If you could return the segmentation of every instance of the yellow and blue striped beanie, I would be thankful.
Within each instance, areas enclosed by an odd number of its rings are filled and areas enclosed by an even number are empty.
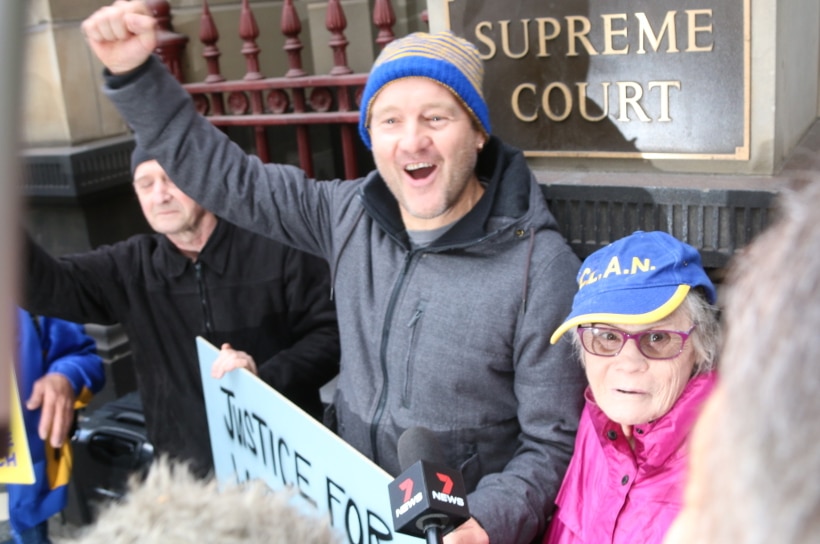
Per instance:
[[[440,83],[457,97],[487,135],[491,132],[488,109],[482,91],[484,68],[477,49],[473,44],[449,31],[434,33],[417,32],[389,43],[383,50],[374,63],[363,92],[360,109],[359,132],[368,149],[372,147],[369,131],[371,109],[374,98],[385,85],[398,79],[409,77],[425,77]]]

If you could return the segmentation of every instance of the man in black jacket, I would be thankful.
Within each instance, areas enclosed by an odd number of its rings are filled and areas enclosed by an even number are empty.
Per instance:
[[[191,462],[193,470],[202,477],[212,471],[213,465],[195,338],[201,336],[222,349],[211,371],[215,378],[239,366],[253,372],[313,416],[321,419],[322,405],[318,389],[338,373],[340,351],[335,309],[330,298],[329,269],[324,261],[232,225],[201,207],[179,190],[158,163],[137,147],[131,159],[135,191],[146,219],[156,233],[136,236],[112,245],[55,259],[27,238],[25,256],[25,306],[32,311],[78,322],[121,323],[130,339],[149,438],[157,452]]]

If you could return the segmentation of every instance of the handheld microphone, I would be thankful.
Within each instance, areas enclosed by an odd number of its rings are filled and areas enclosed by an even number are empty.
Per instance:
[[[470,518],[463,478],[460,472],[446,466],[443,462],[444,457],[433,431],[423,427],[411,427],[400,436],[397,444],[399,461],[403,471],[388,487],[393,515],[394,530],[399,533],[425,538],[428,544],[441,544],[443,536]]]

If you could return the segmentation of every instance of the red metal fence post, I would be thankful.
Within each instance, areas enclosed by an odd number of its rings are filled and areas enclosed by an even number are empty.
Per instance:
[[[382,48],[388,43],[392,42],[395,38],[392,28],[396,21],[395,15],[390,0],[376,0],[373,15],[373,21],[379,31],[375,41]]]
[[[183,82],[184,80],[182,72],[181,63],[183,52],[188,40],[188,36],[174,32],[171,23],[171,8],[169,2],[162,0],[146,0],[146,4],[151,11],[158,24],[158,44],[156,51],[164,63],[179,82]]]
[[[349,43],[344,34],[347,23],[344,12],[339,0],[329,0],[327,7],[326,18],[326,26],[331,35],[329,43],[333,51],[334,66],[331,70],[331,75],[340,75],[352,73],[352,69],[348,66],[346,56],[346,48]]]
[[[219,33],[211,14],[207,0],[202,0],[202,13],[200,19],[199,39],[204,46],[202,55],[206,62],[208,74],[204,79],[205,83],[215,83],[225,81],[225,77],[220,73],[219,57],[221,56],[221,52],[216,44],[219,39]],[[223,115],[225,112],[223,101],[223,93],[210,93],[210,102],[214,115]],[[200,113],[207,114],[207,99],[203,95],[201,99],[206,101],[202,106]]]
[[[256,80],[264,78],[259,69],[259,61],[258,57],[260,50],[256,43],[259,32],[257,24],[248,0],[243,0],[240,15],[240,23],[239,34],[243,41],[241,52],[246,58],[247,70],[243,80]],[[270,157],[268,152],[267,139],[264,126],[256,125],[254,130],[256,149],[257,154],[263,162],[270,162]],[[251,107],[254,114],[261,114],[263,110],[262,92],[256,91],[249,91],[251,102]],[[238,96],[234,93],[232,98]]]
[[[280,28],[285,37],[284,49],[287,55],[289,68],[284,77],[297,78],[307,75],[302,67],[301,52],[303,46],[299,37],[302,29],[298,14],[295,9],[292,0],[286,0],[283,6],[280,24]],[[295,127],[296,131],[297,145],[300,166],[306,173],[311,179],[314,175],[312,148],[307,125],[300,124]],[[293,102],[293,111],[302,113],[306,111],[306,105],[305,88],[295,86],[292,90]]]

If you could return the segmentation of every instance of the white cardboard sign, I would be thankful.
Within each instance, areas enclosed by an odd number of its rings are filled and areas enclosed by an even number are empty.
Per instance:
[[[219,380],[210,377],[210,368],[220,352],[203,338],[196,338],[217,481],[224,483],[242,482],[252,479],[262,479],[274,490],[294,486],[306,501],[329,515],[331,522],[350,544],[377,544],[383,542],[403,544],[416,544],[420,539],[394,532],[388,487],[393,478],[379,467],[260,379],[244,369],[230,372]]]

